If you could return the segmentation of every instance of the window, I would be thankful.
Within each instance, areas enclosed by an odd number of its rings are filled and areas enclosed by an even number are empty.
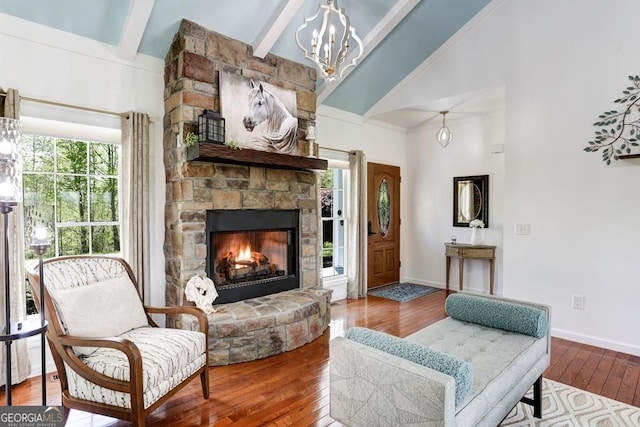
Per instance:
[[[335,167],[326,170],[321,177],[321,199],[322,221],[322,242],[323,278],[342,275],[346,273],[345,269],[346,259],[346,225],[347,219],[345,197],[345,184],[347,181],[348,170]]]
[[[70,255],[119,253],[120,249],[119,179],[120,147],[112,143],[95,142],[35,135],[23,134],[21,142],[23,167],[23,188],[25,245],[32,241],[35,227],[46,226],[52,245],[43,257]],[[24,254],[29,259],[33,259],[35,255],[27,249]],[[32,308],[28,297],[28,311],[31,315]]]

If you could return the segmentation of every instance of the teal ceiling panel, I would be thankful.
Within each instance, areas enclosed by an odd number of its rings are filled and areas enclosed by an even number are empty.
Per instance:
[[[122,31],[126,21],[132,0],[12,0],[1,0],[0,5],[0,12],[57,29],[113,45],[118,45]]]
[[[420,0],[407,15],[325,100],[324,104],[362,116],[490,2],[490,0]],[[188,19],[203,27],[244,43],[255,46],[271,27],[290,0],[155,0],[137,51],[164,60],[182,19]],[[9,15],[116,46],[119,44],[134,0],[0,0],[0,14]],[[404,0],[338,0],[339,6],[344,8],[361,39],[365,39],[396,5],[404,5]],[[295,33],[306,17],[313,15],[324,0],[304,0],[292,19],[287,23],[271,48],[270,53],[307,65],[312,66],[295,42]]]
[[[251,0],[233,1],[191,0],[156,0],[154,7],[140,45],[139,52],[159,58],[164,58],[183,18],[194,22],[208,29],[248,44],[253,44],[262,32],[269,24],[286,0]]]
[[[343,110],[363,115],[387,93],[423,62],[485,6],[491,0],[422,0],[413,10],[349,75],[341,85],[325,100],[324,104]]]

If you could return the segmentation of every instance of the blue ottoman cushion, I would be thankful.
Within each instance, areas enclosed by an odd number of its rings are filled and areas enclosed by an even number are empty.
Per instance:
[[[448,297],[445,304],[445,309],[448,315],[456,319],[489,327],[523,334],[539,338],[547,335],[548,323],[548,315],[544,310],[520,304],[472,295],[464,294],[453,294]]]

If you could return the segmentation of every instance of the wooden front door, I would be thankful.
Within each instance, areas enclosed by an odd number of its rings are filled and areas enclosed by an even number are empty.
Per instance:
[[[368,236],[368,289],[398,282],[400,276],[399,272],[400,266],[400,167],[373,163],[368,163],[367,168],[368,183],[367,188],[368,196],[367,200]]]

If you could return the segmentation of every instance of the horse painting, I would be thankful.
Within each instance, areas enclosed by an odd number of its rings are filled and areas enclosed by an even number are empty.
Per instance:
[[[298,120],[287,109],[282,101],[276,96],[264,88],[262,83],[256,84],[252,78],[249,83],[248,110],[242,121],[245,129],[249,132],[253,132],[256,127],[262,123],[266,123],[266,129],[262,128],[262,135],[256,135],[256,139],[260,141],[265,142],[276,151],[289,154],[294,154],[297,150],[297,130]]]

